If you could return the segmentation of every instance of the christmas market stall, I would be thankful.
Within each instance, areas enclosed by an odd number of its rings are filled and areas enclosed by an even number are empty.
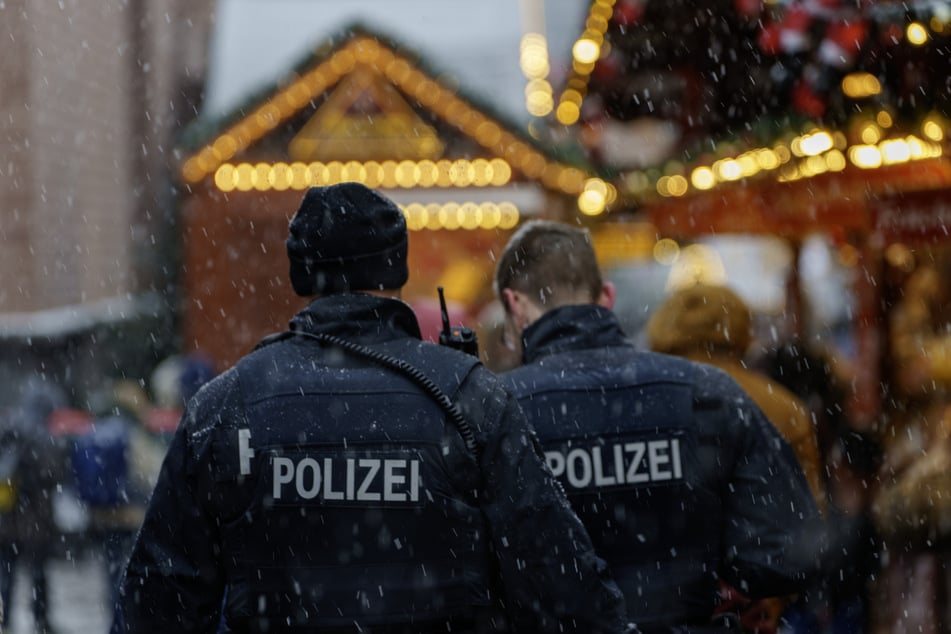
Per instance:
[[[433,337],[437,285],[443,286],[457,321],[485,302],[491,287],[491,250],[498,247],[522,218],[540,215],[557,217],[576,212],[577,198],[596,180],[582,167],[556,154],[435,71],[409,49],[361,26],[351,26],[324,43],[272,87],[229,115],[212,121],[198,120],[189,130],[181,173],[185,186],[182,205],[184,246],[184,345],[212,356],[221,368],[227,367],[265,335],[282,328],[302,303],[289,288],[284,244],[289,220],[307,187],[354,180],[379,189],[402,206],[410,229],[410,280],[403,297],[418,309],[427,336]]]
[[[943,208],[951,178],[947,141],[951,108],[951,5],[944,2],[759,2],[600,0],[591,3],[586,23],[573,48],[573,65],[550,112],[553,139],[577,138],[616,195],[613,202],[591,216],[600,233],[622,230],[633,218],[649,224],[656,238],[654,256],[669,263],[685,253],[689,243],[715,236],[777,237],[794,253],[783,312],[792,332],[799,337],[808,318],[799,282],[801,247],[810,237],[820,236],[839,263],[851,270],[852,291],[837,300],[852,303],[853,417],[865,429],[875,425],[881,410],[890,293],[885,281],[899,252],[926,258],[921,239],[906,243],[910,226],[927,225],[928,242],[945,239]]]
[[[574,62],[548,115],[554,140],[578,139],[617,197],[590,219],[599,234],[624,233],[633,222],[651,228],[654,259],[694,279],[735,285],[743,278],[761,282],[747,298],[757,303],[777,287],[781,300],[768,307],[772,321],[759,340],[778,351],[785,340],[797,342],[792,368],[837,366],[812,393],[821,397],[812,411],[823,454],[830,511],[836,526],[856,526],[845,566],[832,572],[827,602],[803,608],[819,629],[871,632],[950,631],[948,557],[951,478],[951,265],[947,201],[951,188],[948,136],[951,131],[951,4],[945,1],[759,0],[595,0],[572,50]],[[791,256],[781,278],[766,284],[772,262],[761,254],[743,260],[735,277],[725,276],[705,259],[688,257],[724,240],[781,245]],[[816,303],[806,291],[807,272],[819,270],[822,278],[842,277],[837,290]],[[823,329],[817,315],[832,306],[847,334]],[[829,385],[837,382],[845,393],[826,400]],[[808,349],[833,351],[817,358]]]

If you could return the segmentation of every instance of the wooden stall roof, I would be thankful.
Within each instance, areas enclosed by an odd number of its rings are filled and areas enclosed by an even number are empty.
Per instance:
[[[907,201],[920,201],[946,195],[942,189],[951,186],[951,161],[944,157],[865,170],[853,166],[841,172],[823,174],[792,182],[778,182],[769,178],[738,183],[685,197],[664,199],[645,206],[646,212],[659,234],[672,237],[687,238],[708,234],[725,234],[730,233],[800,237],[812,233],[826,231],[870,233],[876,226],[876,210],[879,199],[889,199],[893,207]],[[900,213],[897,209],[892,212],[893,216]]]
[[[373,143],[388,154],[374,157],[380,160],[401,160],[407,158],[392,152],[416,148],[414,159],[437,159],[444,141],[419,122],[418,114],[425,113],[431,121],[440,123],[440,132],[451,131],[468,140],[468,155],[479,154],[507,161],[515,175],[534,181],[555,192],[574,197],[584,191],[585,182],[595,172],[583,155],[539,141],[454,84],[452,79],[429,69],[425,61],[411,50],[357,23],[319,46],[274,85],[248,99],[247,103],[222,117],[197,119],[184,133],[180,142],[185,155],[181,165],[181,179],[192,185],[214,175],[222,165],[262,154],[262,146],[294,128],[293,145],[283,147],[283,160],[365,160],[368,153],[350,157],[354,143]],[[406,126],[407,117],[393,115],[418,115]]]

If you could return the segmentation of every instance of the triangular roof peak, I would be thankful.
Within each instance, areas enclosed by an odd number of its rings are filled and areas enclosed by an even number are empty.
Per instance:
[[[559,160],[549,148],[543,146],[464,94],[450,80],[427,69],[418,56],[390,39],[359,24],[354,24],[319,47],[274,87],[252,99],[248,106],[238,109],[209,128],[197,131],[200,138],[182,164],[181,176],[188,183],[197,183],[212,175],[218,181],[224,169],[226,181],[236,180],[234,160],[277,128],[331,94],[324,106],[333,100],[333,91],[343,82],[362,83],[377,106],[389,100],[394,110],[401,110],[400,101],[415,103],[418,110],[427,111],[479,147],[487,158],[505,163],[504,169],[531,180],[537,180],[548,189],[570,195],[581,195],[585,190],[585,183],[592,175],[588,170]],[[313,184],[327,184],[301,161],[284,167],[287,175],[279,175],[276,180],[287,183],[278,188],[303,189]],[[399,92],[400,98],[386,97],[387,91]],[[348,180],[357,180],[353,174],[342,174]],[[319,110],[309,121],[322,116]],[[195,126],[208,125],[199,120]]]

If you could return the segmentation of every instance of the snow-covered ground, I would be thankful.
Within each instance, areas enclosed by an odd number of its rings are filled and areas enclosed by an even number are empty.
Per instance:
[[[111,624],[111,611],[108,607],[108,588],[102,564],[94,554],[90,553],[70,559],[59,556],[52,559],[48,564],[50,612],[51,623],[57,634],[106,634]],[[29,580],[25,570],[20,569],[15,582],[11,618],[7,628],[3,629],[4,634],[35,634],[30,597]]]

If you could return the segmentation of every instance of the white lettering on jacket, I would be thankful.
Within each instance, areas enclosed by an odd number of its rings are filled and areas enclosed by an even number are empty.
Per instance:
[[[420,459],[370,458],[336,458],[324,457],[320,459],[309,456],[294,458],[276,455],[272,457],[272,496],[275,501],[287,499],[289,495],[305,500],[320,498],[327,501],[370,502],[405,502],[414,503],[420,501]]]
[[[605,487],[629,484],[639,484],[679,480],[683,478],[680,449],[680,438],[668,438],[644,441],[622,442],[604,446],[574,447],[563,451],[555,450],[545,451],[545,458],[553,474],[573,488]]]
[[[241,475],[249,475],[251,472],[251,460],[255,454],[254,450],[250,446],[250,440],[251,434],[249,428],[242,428],[237,430],[238,443],[239,447],[239,462]]]

